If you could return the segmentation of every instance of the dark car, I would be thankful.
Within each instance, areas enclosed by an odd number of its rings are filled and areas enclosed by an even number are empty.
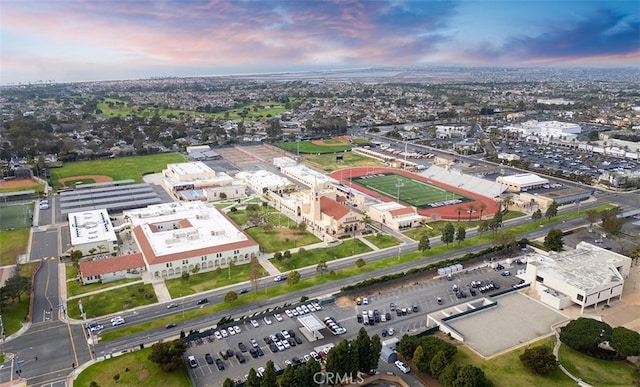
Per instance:
[[[477,293],[476,293],[475,289],[472,288],[470,289],[470,293],[472,296],[476,296]]]
[[[222,359],[227,360],[228,358],[228,356],[226,352],[224,351],[220,351],[219,354]]]
[[[241,354],[243,353],[236,353],[236,357],[240,364],[241,363],[245,363],[246,360],[245,359],[243,355]]]
[[[386,321],[390,321],[391,319],[391,315],[388,311],[385,315],[385,317]]]
[[[382,338],[383,337],[387,337],[388,333],[387,329],[383,329],[381,333]]]
[[[282,341],[285,340],[284,336],[279,332],[275,334],[277,335],[275,336],[279,339],[278,340]]]
[[[202,298],[204,299],[200,299],[197,301],[197,305],[201,305],[206,304],[209,302],[207,298]]]
[[[175,323],[170,323],[166,325],[165,328],[168,329],[176,327],[178,325]]]
[[[396,311],[396,313],[398,317],[402,316],[402,314],[401,309],[397,308]]]
[[[264,354],[263,350],[259,347],[258,348],[257,346],[256,351],[259,357],[260,356],[264,356]]]
[[[258,354],[255,348],[251,348],[249,351],[249,353],[252,357],[253,359],[258,358]]]
[[[267,336],[268,337],[264,337],[263,339],[265,343],[265,344],[270,345],[272,342],[271,338]]]
[[[291,347],[293,347],[297,345],[296,341],[295,340],[295,339],[290,337],[290,338],[287,339],[287,340]]]
[[[362,323],[363,321],[362,315],[361,314],[357,314],[357,321],[358,323]]]
[[[208,365],[209,364],[213,364],[214,362],[214,360],[212,356],[208,353],[205,354],[205,359]]]
[[[297,344],[302,344],[303,341],[302,340],[300,337],[296,336],[294,339]]]
[[[225,368],[224,362],[220,359],[216,359],[216,365],[219,371],[220,370],[224,370]]]
[[[226,350],[227,356],[228,358],[229,356],[229,358],[234,356],[234,352],[233,350],[229,348],[229,349]]]
[[[247,289],[242,289],[237,293],[241,295],[244,294],[248,293],[250,291]]]
[[[238,346],[241,352],[247,352],[247,348],[244,343],[240,342],[239,344],[238,342]]]
[[[290,336],[290,337],[294,338],[296,337],[296,333],[292,330],[289,330],[287,331]]]
[[[273,343],[272,342],[269,346],[269,349],[274,353],[278,352],[278,350],[277,346]]]
[[[418,305],[414,305],[416,304],[412,305],[412,311],[414,312],[418,312],[419,310]]]

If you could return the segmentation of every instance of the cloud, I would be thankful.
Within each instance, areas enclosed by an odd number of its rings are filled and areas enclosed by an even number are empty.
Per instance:
[[[533,36],[515,36],[505,41],[503,45],[497,47],[493,45],[486,43],[466,52],[466,58],[484,61],[513,61],[521,63],[533,62],[576,61],[586,62],[591,59],[595,62],[601,62],[603,58],[620,58],[626,60],[635,57],[636,63],[640,58],[640,20],[637,15],[630,15],[605,9],[577,22],[560,23],[546,26],[546,29]]]

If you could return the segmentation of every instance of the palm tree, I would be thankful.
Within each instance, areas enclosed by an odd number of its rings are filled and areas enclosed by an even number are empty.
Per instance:
[[[482,220],[482,217],[483,213],[487,208],[487,204],[483,202],[481,202],[479,206],[480,214],[480,218],[478,219]]]
[[[469,217],[469,221],[471,221],[472,213],[474,212],[475,208],[474,204],[472,203],[471,202],[468,206]]]
[[[514,202],[512,195],[507,195],[502,201],[502,205],[503,205],[505,210],[509,210],[508,209]]]
[[[458,216],[458,223],[460,220],[460,215],[463,209],[461,205],[457,205],[459,206],[456,206],[456,208]]]

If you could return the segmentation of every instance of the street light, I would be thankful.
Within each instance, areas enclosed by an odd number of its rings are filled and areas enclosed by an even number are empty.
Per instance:
[[[397,259],[399,260],[401,252],[401,247],[398,247],[398,254]]]

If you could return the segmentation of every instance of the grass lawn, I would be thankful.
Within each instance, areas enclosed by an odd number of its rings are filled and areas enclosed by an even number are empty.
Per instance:
[[[525,368],[519,358],[526,348],[523,347],[493,358],[489,360],[485,360],[478,356],[466,346],[459,346],[458,351],[453,360],[459,365],[471,364],[481,368],[484,372],[488,379],[492,381],[495,387],[528,386],[552,386],[556,387],[571,386],[576,386],[575,382],[558,369],[552,374],[548,376],[540,376],[533,373]],[[553,347],[554,339],[547,338],[531,344],[535,346],[542,344]]]
[[[128,286],[110,290],[87,296],[81,298],[87,319],[93,318],[130,309],[137,307],[151,304],[158,301],[151,284],[135,284]],[[69,317],[79,319],[81,318],[78,302],[73,300],[67,304],[68,309],[67,312]],[[144,296],[148,294],[150,298]]]
[[[234,265],[230,270],[227,268],[220,268],[216,270],[195,274],[191,274],[187,282],[181,278],[177,278],[166,280],[165,284],[172,298],[190,295],[225,286],[250,280],[250,264]],[[229,271],[232,277],[229,280]],[[263,273],[265,269],[261,269]]]
[[[365,239],[377,247],[382,249],[398,245],[400,244],[400,241],[396,238],[389,235],[383,234],[378,232],[377,234],[365,236]]]
[[[263,228],[259,226],[250,228],[245,231],[259,244],[262,251],[267,253],[271,253],[279,251],[284,251],[320,242],[322,241],[311,233],[306,231],[303,234],[296,230],[292,230],[287,227],[276,227],[271,231],[265,232]]]
[[[113,385],[139,387],[145,386],[152,387],[160,386],[191,387],[191,382],[186,367],[181,367],[173,373],[167,373],[162,370],[160,366],[148,360],[151,351],[150,347],[125,354],[93,364],[82,371],[72,385],[85,387],[89,386],[92,382],[96,382],[98,386],[111,386]],[[114,380],[114,375],[119,375],[118,381]]]
[[[2,319],[7,337],[16,332],[21,328],[23,322],[27,322],[29,314],[30,297],[30,293],[23,293],[20,299],[20,303],[13,299],[11,302],[7,301],[7,304],[3,305],[2,310]],[[29,278],[31,280],[33,273],[38,266],[40,262],[33,262],[25,264],[19,266],[20,270],[19,274],[23,277]]]
[[[340,154],[344,157],[342,162],[336,162],[336,155],[332,153],[330,154],[308,154],[302,155],[306,163],[320,170],[327,172],[332,172],[347,167],[372,167],[385,166],[382,162],[359,154],[355,154],[351,152],[344,152]],[[348,178],[348,172],[345,172],[344,179]]]
[[[298,151],[306,154],[311,153],[316,154],[320,153],[320,154],[340,152],[351,151],[352,146],[346,142],[341,140],[323,140],[323,145],[313,143],[312,141],[286,142],[275,144],[279,147],[294,153]]]
[[[333,260],[363,253],[370,252],[372,249],[358,239],[351,239],[349,240],[344,240],[342,244],[334,247],[323,248],[308,250],[301,252],[293,253],[290,260],[284,260],[279,261],[274,259],[270,260],[280,271],[287,271],[308,266],[315,265],[321,260],[325,260],[328,264],[329,270],[332,270],[330,262]]]
[[[633,367],[621,361],[605,360],[593,358],[578,352],[563,344],[560,347],[558,356],[561,364],[573,375],[594,386],[634,386],[635,374]]]
[[[69,297],[71,297],[90,292],[108,288],[119,285],[136,281],[140,281],[140,279],[135,279],[123,279],[115,281],[104,283],[95,283],[83,285],[81,281],[76,280],[72,280],[67,282],[67,293]],[[71,267],[72,268],[66,272],[75,272],[75,269]]]
[[[9,231],[4,231],[0,232],[0,266],[15,265],[16,263],[16,259],[18,255],[26,253],[29,235],[29,228],[21,229]]]
[[[138,182],[142,182],[142,174],[146,172],[160,172],[170,163],[180,163],[186,160],[184,156],[178,153],[165,153],[161,154],[118,158],[64,163],[63,167],[51,169],[51,179],[55,189],[60,187],[59,179],[75,176],[90,175],[104,175],[112,177],[115,180],[121,180],[132,179]]]

